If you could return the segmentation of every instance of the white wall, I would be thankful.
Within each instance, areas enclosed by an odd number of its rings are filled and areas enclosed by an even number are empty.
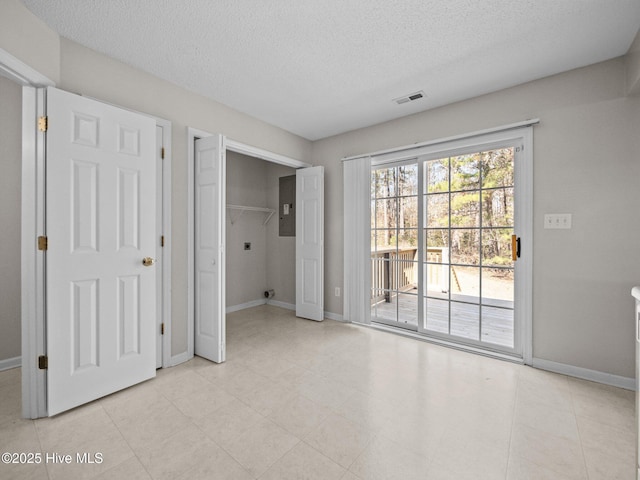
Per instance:
[[[58,82],[60,75],[60,37],[42,21],[31,13],[19,0],[0,0],[0,47],[54,82]]]
[[[295,236],[287,237],[279,237],[279,230],[278,216],[279,208],[279,177],[295,175],[295,170],[292,168],[270,163],[267,170],[268,206],[277,212],[267,226],[267,255],[266,260],[267,282],[268,288],[273,289],[275,293],[274,300],[295,305],[295,294],[296,290],[295,277]]]
[[[226,306],[231,307],[262,299],[267,283],[266,259],[267,253],[267,243],[266,228],[263,224],[265,213],[242,212],[227,209],[226,234]],[[267,162],[233,152],[227,152],[227,204],[261,207],[267,207]],[[244,242],[251,242],[251,250],[244,251]]]
[[[332,312],[342,312],[342,299],[332,295],[335,286],[342,286],[343,249],[342,178],[341,157],[456,135],[537,117],[542,121],[534,130],[534,238],[523,241],[534,241],[534,303],[533,307],[534,357],[626,377],[634,377],[634,332],[631,287],[640,283],[640,253],[637,246],[640,233],[640,187],[640,97],[625,97],[626,70],[623,58],[609,61],[386,123],[314,142],[312,163],[326,166],[326,258],[325,307]],[[543,230],[544,213],[573,213],[573,230]]]
[[[0,178],[0,327],[0,361],[21,356],[21,298],[20,289],[21,267],[20,253],[21,211],[21,142],[22,94],[20,86],[5,78],[0,76],[0,163],[2,167]]]
[[[640,94],[640,30],[639,30],[626,56],[626,63],[627,73],[626,86],[628,94],[632,94],[636,95]]]
[[[267,225],[263,225],[265,213],[246,212],[241,217],[237,211],[227,210],[226,280],[226,306],[230,307],[264,299],[264,291],[268,289],[276,290],[274,300],[295,305],[295,237],[279,237],[278,214],[272,216]],[[296,174],[294,169],[232,152],[227,152],[227,203],[232,204],[265,207],[278,211],[279,195],[279,177]],[[251,251],[244,251],[244,242],[252,242]],[[236,218],[233,225],[231,223],[231,218]]]

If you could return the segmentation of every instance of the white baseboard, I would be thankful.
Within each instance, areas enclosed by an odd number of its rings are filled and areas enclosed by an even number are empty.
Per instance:
[[[242,310],[266,304],[268,300],[263,298],[259,299],[232,306],[226,307],[226,313],[231,313]]]
[[[271,305],[295,311],[296,309],[295,304],[288,303],[275,300],[268,300],[266,303],[269,305]],[[324,318],[342,322],[344,321],[342,315],[326,311],[324,311]]]
[[[625,377],[575,366],[560,363],[543,359],[533,358],[532,365],[533,367],[586,380],[604,384],[634,391],[636,388],[636,382],[634,378]]]
[[[336,321],[346,323],[342,315],[331,312],[325,311],[324,314],[325,318]]]
[[[0,360],[0,371],[8,370],[9,369],[16,368],[21,366],[21,356],[17,356],[19,357],[7,358],[9,359]]]
[[[295,310],[296,309],[295,304],[288,303],[276,300],[272,300],[270,299],[265,302],[269,305],[270,305],[290,310]]]

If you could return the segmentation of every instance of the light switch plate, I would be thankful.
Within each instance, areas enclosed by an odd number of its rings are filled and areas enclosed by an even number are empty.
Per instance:
[[[572,229],[572,214],[564,213],[566,214],[544,214],[544,229]]]

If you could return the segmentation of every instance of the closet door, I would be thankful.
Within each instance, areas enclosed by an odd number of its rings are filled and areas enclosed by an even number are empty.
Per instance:
[[[298,207],[296,213],[296,316],[318,321],[322,321],[324,317],[323,289],[324,279],[324,166],[299,169],[296,172],[296,200]]]
[[[196,140],[195,145],[195,286],[195,354],[221,364],[225,359],[225,337],[224,248],[225,230],[224,226],[225,184],[225,153],[224,138],[221,134]]]

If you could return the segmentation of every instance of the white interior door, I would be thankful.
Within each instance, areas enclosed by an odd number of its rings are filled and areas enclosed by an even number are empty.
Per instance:
[[[225,361],[225,306],[224,283],[225,195],[225,154],[224,137],[219,134],[196,140],[195,145],[195,299],[195,354],[218,363]]]
[[[163,298],[162,293],[164,289],[163,280],[163,271],[164,265],[160,261],[156,269],[156,299],[156,309],[157,313],[156,318],[156,368],[161,368],[163,359],[163,344],[162,340],[163,330]],[[156,147],[155,151],[156,163],[156,190],[157,194],[156,199],[157,203],[156,214],[156,225],[159,230],[164,232],[163,219],[163,210],[162,206],[163,198],[163,192],[162,190],[163,180],[162,176],[163,172],[162,164],[163,138],[163,130],[161,126],[156,125]],[[160,239],[156,238],[156,247],[160,249]],[[162,256],[157,249],[157,257],[159,260]]]
[[[297,205],[296,216],[296,316],[321,321],[324,317],[324,212],[324,167],[318,166],[309,168],[297,169],[296,174],[296,201]]]
[[[155,150],[156,128],[153,119],[53,88],[47,88],[48,129],[47,133],[46,218],[48,249],[46,253],[47,333],[48,374],[47,381],[48,414],[53,415],[155,376],[156,352],[156,267],[143,265],[143,257],[156,257],[156,159]]]

